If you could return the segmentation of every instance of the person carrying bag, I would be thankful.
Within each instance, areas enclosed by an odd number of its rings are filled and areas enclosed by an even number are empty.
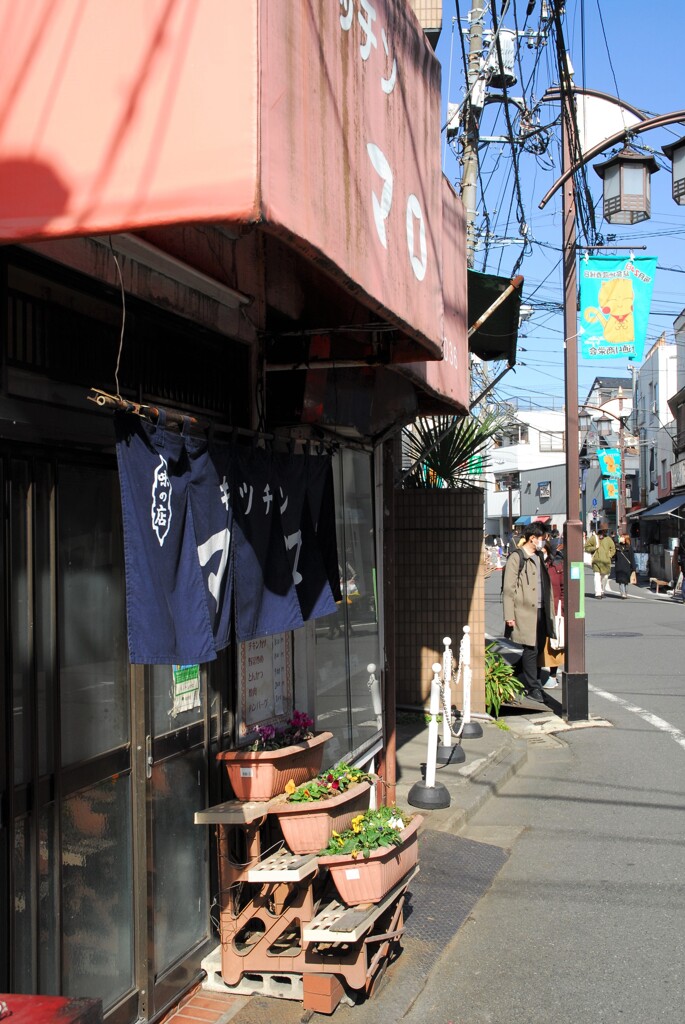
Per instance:
[[[619,585],[621,599],[626,599],[629,595],[627,591],[627,587],[629,583],[636,583],[635,560],[634,554],[632,548],[630,538],[628,534],[621,536],[618,551],[616,552],[615,569],[615,574],[616,580]]]
[[[591,563],[594,575],[594,584],[595,598],[601,599],[607,587],[612,561],[616,552],[615,544],[608,534],[608,526],[603,522],[598,531]]]

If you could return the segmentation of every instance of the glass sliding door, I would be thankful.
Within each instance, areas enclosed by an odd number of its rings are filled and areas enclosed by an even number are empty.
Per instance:
[[[129,669],[126,647],[123,565],[117,477],[110,468],[59,463],[57,485],[57,536],[59,713],[61,871],[62,899],[62,988],[71,996],[100,996],[106,1012],[134,990],[134,891],[133,886],[131,744]]]
[[[207,706],[205,673],[197,666],[174,666],[155,665],[147,670],[149,729],[147,744],[149,755],[147,801],[149,812],[148,876],[151,884],[150,951],[150,986],[156,1010],[164,1008],[194,971],[198,973],[209,935],[209,892],[208,829],[194,824],[194,812],[206,806],[207,780],[207,754],[205,746]]]
[[[210,944],[208,830],[194,825],[194,812],[207,805],[208,711],[205,671],[195,673],[196,689],[189,695],[187,673],[178,689],[172,666],[130,667],[127,653],[122,538],[118,482],[114,461],[39,457],[0,457],[7,529],[0,551],[7,583],[2,648],[6,669],[0,721],[3,731],[0,796],[8,812],[0,822],[2,990],[101,998],[109,1022],[127,1024],[156,1015],[199,975],[200,961]],[[224,703],[212,689],[213,715],[223,714]]]
[[[336,527],[342,600],[336,613],[317,621],[315,658],[317,674],[316,728],[332,731],[334,735],[327,748],[327,757],[333,761],[368,747],[381,730],[380,708],[377,696],[369,685],[369,665],[375,665],[375,678],[380,679],[380,653],[378,611],[378,580],[375,535],[372,455],[367,452],[343,449],[334,458]]]

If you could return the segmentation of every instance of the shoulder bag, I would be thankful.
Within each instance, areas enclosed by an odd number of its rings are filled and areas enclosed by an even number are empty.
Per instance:
[[[557,610],[554,619],[556,638],[549,637],[549,645],[552,650],[557,651],[563,650],[565,645],[565,640],[564,617],[562,612],[561,601],[558,601]]]

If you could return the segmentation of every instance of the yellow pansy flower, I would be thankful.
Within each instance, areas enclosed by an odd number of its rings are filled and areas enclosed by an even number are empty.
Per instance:
[[[293,778],[286,783],[285,788],[285,793],[289,795],[293,793],[297,788]]]

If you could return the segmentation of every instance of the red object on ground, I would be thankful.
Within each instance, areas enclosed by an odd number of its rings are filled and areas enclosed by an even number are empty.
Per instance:
[[[67,997],[55,996],[7,994],[0,993],[0,1004],[4,1003],[11,1014],[7,1019],[12,1024],[102,1024],[103,1018],[102,1002],[98,999],[71,999]]]

